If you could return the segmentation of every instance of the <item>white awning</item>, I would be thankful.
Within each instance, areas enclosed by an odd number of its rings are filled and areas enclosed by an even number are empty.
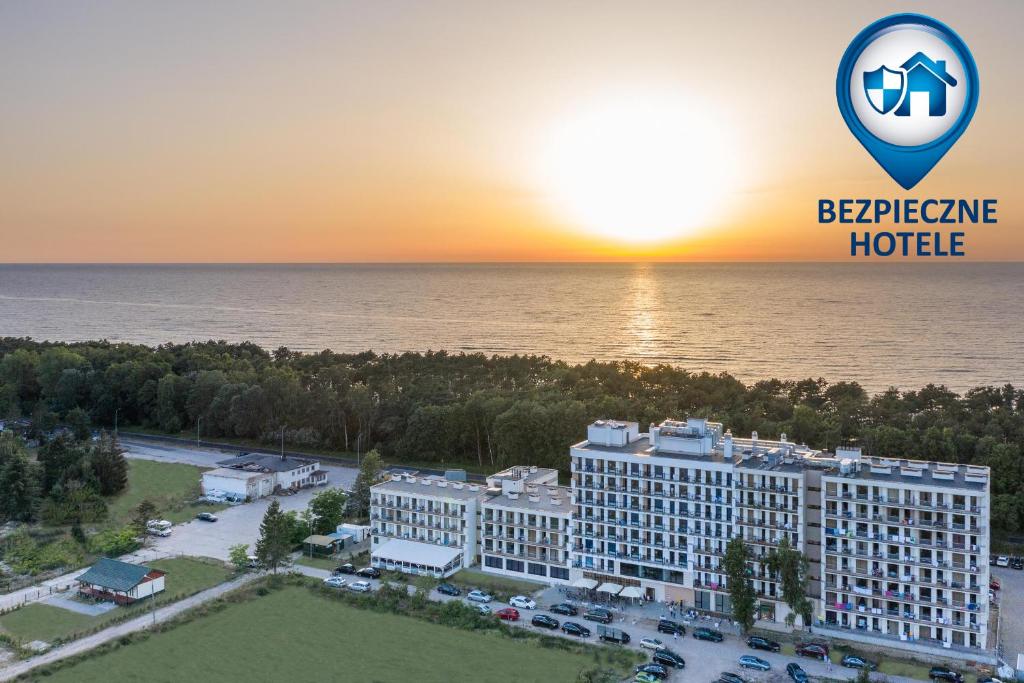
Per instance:
[[[642,597],[643,593],[639,587],[633,586],[627,586],[619,593],[619,597],[637,599]]]
[[[598,585],[597,581],[587,578],[581,578],[571,583],[572,587],[577,588],[588,590],[592,590]]]
[[[616,595],[623,589],[623,585],[612,583],[603,583],[597,590],[598,592],[611,594],[612,595]]]
[[[373,559],[389,562],[444,568],[460,557],[462,553],[462,549],[400,539],[391,539],[371,552]]]

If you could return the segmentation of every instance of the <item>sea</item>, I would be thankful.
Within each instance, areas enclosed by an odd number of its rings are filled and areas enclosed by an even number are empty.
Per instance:
[[[905,263],[636,264],[0,265],[0,336],[66,341],[102,339],[150,344],[204,340],[250,341],[269,349],[397,352],[434,350],[492,354],[540,354],[571,362],[629,359],[646,364],[669,363],[692,371],[727,372],[742,380],[824,378],[830,381],[856,381],[874,393],[892,386],[912,390],[933,382],[960,392],[980,385],[1024,384],[1024,263],[909,264]]]

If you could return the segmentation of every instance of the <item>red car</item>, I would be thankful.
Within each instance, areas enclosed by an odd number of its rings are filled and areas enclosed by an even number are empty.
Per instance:
[[[990,586],[989,586],[991,590],[1001,590],[1001,585],[1000,583],[997,579],[993,578],[990,581]]]
[[[821,659],[828,656],[829,652],[828,646],[824,644],[811,642],[813,643],[802,643],[797,645],[795,649],[795,653],[800,656],[811,657],[818,659]]]
[[[500,619],[508,621],[518,621],[520,617],[520,614],[518,610],[514,608],[508,607],[497,611],[495,614]]]

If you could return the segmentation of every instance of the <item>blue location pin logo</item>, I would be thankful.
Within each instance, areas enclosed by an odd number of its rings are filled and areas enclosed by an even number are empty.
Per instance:
[[[977,68],[971,53],[959,36],[943,23],[920,14],[896,14],[874,22],[859,33],[847,49],[840,63],[836,85],[839,108],[849,128],[872,156],[903,188],[910,190],[934,167],[967,128],[977,107],[979,87]]]

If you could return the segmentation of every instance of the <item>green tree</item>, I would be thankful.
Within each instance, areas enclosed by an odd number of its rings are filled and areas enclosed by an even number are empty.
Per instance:
[[[339,488],[328,488],[314,495],[308,506],[308,511],[313,533],[318,534],[327,534],[335,531],[337,527],[343,520],[347,499],[347,495]]]
[[[145,536],[148,522],[156,517],[157,510],[156,505],[147,498],[143,498],[134,509],[132,519],[131,525],[135,531],[139,536]]]
[[[91,447],[90,464],[97,481],[100,495],[109,496],[122,492],[128,485],[128,463],[118,443],[109,435],[105,433],[100,436],[99,441]]]
[[[0,456],[0,492],[4,492],[0,499],[0,521],[30,521],[35,517],[36,509],[39,504],[39,470],[23,450],[18,450],[6,455]],[[5,435],[4,440],[10,438]]]
[[[91,432],[91,421],[87,412],[81,408],[77,407],[70,410],[65,417],[65,422],[72,433],[77,440],[82,441],[89,439]]]
[[[806,581],[808,566],[808,561],[804,554],[792,546],[788,537],[784,535],[778,545],[770,551],[767,560],[768,568],[779,578],[783,599],[793,612],[786,617],[791,628],[795,621],[792,617],[798,615],[802,618],[804,627],[811,625],[812,605],[806,594]]]
[[[265,514],[260,527],[260,536],[256,544],[255,555],[264,566],[272,569],[276,575],[278,567],[286,560],[293,546],[292,538],[293,528],[292,523],[282,511],[278,500],[272,501]]]
[[[240,573],[244,571],[248,568],[248,552],[249,546],[246,544],[237,544],[229,547],[229,561],[234,567],[236,571]]]
[[[727,583],[732,609],[732,616],[740,625],[745,634],[753,627],[755,620],[756,601],[757,597],[752,584],[748,577],[749,573],[748,564],[749,554],[745,543],[740,536],[729,540],[723,560],[723,568],[727,578]]]
[[[361,519],[368,518],[369,514],[371,495],[371,487],[380,481],[383,471],[383,460],[375,448],[365,455],[361,461],[358,474],[353,488],[350,511],[356,517]]]

